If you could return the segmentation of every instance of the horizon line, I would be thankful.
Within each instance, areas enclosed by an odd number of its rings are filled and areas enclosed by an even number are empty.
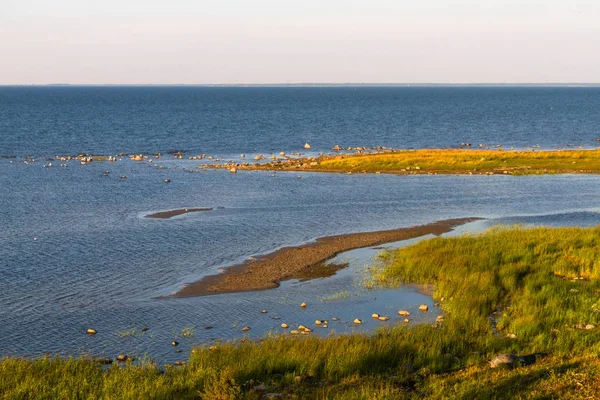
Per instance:
[[[412,86],[425,87],[443,86],[450,87],[486,86],[493,87],[501,86],[520,87],[530,87],[534,86],[541,87],[589,87],[600,86],[600,82],[548,82],[544,83],[528,82],[508,82],[510,83],[490,82],[455,83],[447,82],[443,83],[423,82],[353,82],[339,83],[317,82],[301,82],[297,83],[74,83],[20,84],[0,84],[0,87],[80,87],[84,86],[89,87],[112,87],[116,86],[123,87],[129,86],[133,87],[150,86],[173,87],[191,86],[196,87],[354,87],[408,87]]]

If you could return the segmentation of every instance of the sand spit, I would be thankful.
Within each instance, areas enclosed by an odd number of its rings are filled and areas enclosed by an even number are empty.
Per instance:
[[[145,216],[145,218],[168,219],[181,215],[188,213],[196,212],[209,211],[213,210],[213,208],[187,208],[183,209],[180,209],[165,211],[158,212],[151,214]]]
[[[367,247],[414,238],[430,234],[439,235],[450,231],[460,225],[477,220],[480,218],[462,218],[440,221],[426,225],[382,231],[349,234],[319,238],[314,242],[296,247],[287,247],[261,257],[251,259],[242,264],[230,267],[223,273],[206,277],[199,281],[189,284],[172,296],[174,297],[187,297],[268,289],[278,287],[281,281],[289,278],[320,264],[342,252],[363,247]]]

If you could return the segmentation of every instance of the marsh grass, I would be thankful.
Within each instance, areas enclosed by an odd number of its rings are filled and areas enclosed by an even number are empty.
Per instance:
[[[600,173],[600,150],[525,151],[445,149],[396,150],[395,153],[334,156],[327,156],[308,169],[319,171],[364,172],[430,173],[504,173],[516,175],[563,173],[572,172]]]
[[[386,252],[371,272],[373,287],[388,287],[409,283],[426,283],[435,285],[434,297],[445,314],[444,323],[409,326],[400,324],[380,329],[371,335],[359,334],[322,338],[269,335],[260,341],[222,343],[213,348],[202,346],[194,350],[186,367],[160,367],[149,362],[123,367],[113,366],[105,370],[91,359],[5,359],[0,362],[0,393],[6,398],[150,398],[260,399],[262,393],[254,391],[247,381],[264,382],[268,392],[294,394],[295,398],[327,399],[470,398],[593,398],[600,387],[600,329],[575,329],[576,324],[600,324],[600,284],[600,228],[496,228],[479,235],[430,239],[405,248]],[[499,352],[510,352],[521,355],[537,353],[545,354],[535,364],[511,369],[490,369],[487,362]],[[492,332],[489,316],[498,312],[498,336]],[[506,338],[507,333],[516,334],[516,339]]]

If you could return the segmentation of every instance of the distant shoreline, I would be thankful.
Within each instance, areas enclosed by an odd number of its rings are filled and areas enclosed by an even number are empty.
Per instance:
[[[600,87],[600,82],[596,83],[590,82],[559,82],[537,83],[429,83],[425,82],[415,83],[387,83],[383,82],[379,83],[317,83],[306,82],[304,83],[200,83],[196,84],[178,83],[171,84],[153,83],[110,83],[106,84],[92,83],[80,83],[76,84],[66,83],[30,84],[0,84],[0,87],[300,87],[397,87],[506,87],[538,87],[542,88],[547,87]]]

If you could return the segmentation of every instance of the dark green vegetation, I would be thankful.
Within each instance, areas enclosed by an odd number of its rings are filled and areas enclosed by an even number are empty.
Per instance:
[[[435,284],[434,298],[441,303],[445,318],[442,323],[409,327],[403,323],[370,336],[356,335],[322,339],[314,337],[273,337],[257,342],[232,343],[196,349],[187,366],[167,368],[164,372],[151,363],[123,368],[112,366],[105,371],[91,360],[44,359],[33,361],[6,359],[0,363],[0,395],[9,398],[155,398],[258,399],[266,393],[283,393],[294,398],[392,399],[403,398],[594,398],[600,388],[600,310],[600,227],[592,228],[495,229],[478,236],[433,239],[383,255],[380,265],[373,268],[373,284],[389,286],[410,282]],[[487,362],[498,353],[543,354],[533,365],[491,369]]]

